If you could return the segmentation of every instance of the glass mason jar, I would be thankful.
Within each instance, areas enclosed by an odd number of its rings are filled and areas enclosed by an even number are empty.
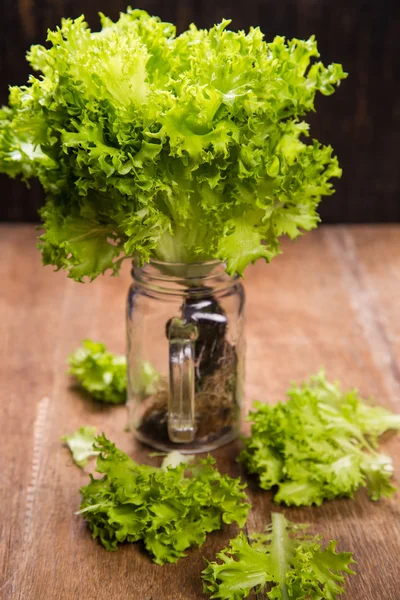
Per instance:
[[[166,451],[177,449],[183,452],[202,452],[209,451],[234,439],[239,433],[244,381],[244,290],[239,278],[227,276],[223,264],[218,261],[190,264],[169,263],[154,260],[140,268],[133,263],[132,275],[133,281],[129,289],[127,305],[127,345],[129,425],[138,439],[155,448]]]

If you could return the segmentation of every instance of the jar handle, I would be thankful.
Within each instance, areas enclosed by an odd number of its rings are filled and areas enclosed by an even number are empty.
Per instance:
[[[167,332],[169,343],[169,391],[168,414],[168,434],[171,441],[177,443],[187,443],[193,441],[196,433],[195,412],[195,341],[198,336],[197,326],[193,323],[187,323],[176,317],[171,319],[168,325]]]

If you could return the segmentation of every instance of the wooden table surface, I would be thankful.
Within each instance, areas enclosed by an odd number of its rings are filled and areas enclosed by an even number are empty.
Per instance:
[[[130,279],[128,263],[118,278],[102,277],[91,284],[78,284],[40,264],[33,226],[0,226],[0,318],[1,478],[0,597],[5,600],[185,600],[202,599],[200,575],[204,557],[210,560],[238,531],[233,525],[210,535],[201,550],[192,550],[175,565],[156,566],[137,544],[128,544],[111,554],[93,541],[82,518],[74,514],[80,502],[79,487],[87,483],[88,475],[73,464],[68,450],[60,443],[60,436],[83,425],[95,425],[137,460],[155,464],[161,459],[149,458],[148,449],[135,442],[123,429],[126,422],[125,407],[103,407],[76,394],[66,373],[66,356],[86,337],[104,341],[113,351],[124,352],[124,302]],[[344,386],[358,387],[365,396],[373,395],[379,403],[400,413],[400,226],[322,227],[294,243],[284,243],[284,253],[269,265],[260,262],[247,270],[245,282],[247,294],[247,398],[274,402],[282,397],[290,381],[303,379],[324,365],[329,378],[338,378]],[[376,503],[369,501],[365,490],[360,490],[353,500],[344,499],[325,503],[321,508],[283,509],[293,521],[309,521],[314,531],[339,540],[339,548],[355,552],[358,575],[348,580],[345,600],[400,600],[400,494]],[[248,531],[260,530],[269,522],[271,509],[282,510],[271,503],[271,494],[257,489],[254,481],[249,480],[248,494],[253,507],[248,520]],[[236,461],[239,441],[215,452],[220,470],[245,477]],[[386,440],[383,448],[395,458],[395,478],[400,486],[400,437]]]

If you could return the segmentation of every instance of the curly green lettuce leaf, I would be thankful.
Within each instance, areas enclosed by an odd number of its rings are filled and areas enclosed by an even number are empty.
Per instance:
[[[214,468],[215,461],[211,456],[191,465],[180,460],[160,468],[137,464],[102,435],[96,438],[95,448],[99,453],[96,471],[104,476],[100,479],[91,478],[90,483],[81,489],[82,501],[79,512],[88,523],[94,538],[98,538],[107,550],[116,550],[118,543],[142,541],[156,564],[173,563],[185,555],[185,550],[194,545],[199,546],[203,544],[207,533],[221,528],[223,524],[237,522],[239,526],[243,526],[250,508],[240,480],[222,474]]]
[[[69,356],[68,361],[70,367],[69,373],[75,376],[83,388],[96,399],[105,403],[118,404],[124,403],[126,399],[127,380],[126,373],[126,358],[122,355],[116,355],[108,352],[105,345],[88,339],[82,341],[82,346],[77,349]]]
[[[333,193],[332,179],[342,174],[331,147],[307,139],[309,127],[303,118],[313,110],[316,94],[331,95],[346,76],[340,64],[322,65],[314,37],[288,40],[278,36],[268,43],[259,28],[251,28],[247,33],[230,31],[227,19],[205,31],[192,26],[178,37],[174,26],[142,11],[129,9],[115,22],[101,14],[101,31],[91,31],[83,16],[74,20],[64,19],[58,29],[48,32],[48,46],[34,45],[27,56],[33,72],[25,86],[10,88],[9,105],[0,110],[0,170],[13,177],[38,178],[48,197],[41,214],[44,230],[38,241],[44,263],[63,269],[76,281],[90,280],[107,271],[117,274],[123,257],[132,256],[141,264],[155,258],[172,262],[196,262],[215,258],[226,262],[228,272],[242,274],[247,265],[261,258],[269,261],[279,253],[281,235],[293,239],[318,225],[317,207],[322,197]]]
[[[322,370],[300,386],[294,385],[288,392],[288,401],[274,406],[257,403],[255,411],[250,413],[249,418],[252,422],[250,437],[244,441],[244,448],[240,457],[249,472],[258,475],[260,487],[267,490],[278,488],[273,500],[289,505],[321,505],[323,501],[341,496],[352,497],[355,491],[362,486],[367,486],[371,500],[377,500],[382,496],[390,497],[396,489],[391,483],[393,467],[391,458],[377,451],[378,437],[386,431],[400,429],[400,415],[394,415],[384,408],[367,404],[355,389],[344,393],[337,383],[328,382]]]
[[[250,544],[243,532],[216,556],[220,562],[209,562],[202,574],[204,591],[214,600],[239,600],[248,597],[253,588],[256,593],[262,592],[269,583],[269,591],[265,595],[272,600],[285,600],[305,598],[325,600],[335,600],[344,591],[345,575],[355,574],[350,566],[354,561],[350,552],[336,552],[336,542],[331,540],[325,548],[321,545],[322,536],[311,536],[306,533],[308,525],[296,525],[287,520],[282,514],[272,513],[272,522],[265,532],[251,537],[253,543]]]
[[[376,454],[365,458],[362,465],[362,472],[366,479],[370,496],[372,500],[379,500],[381,496],[391,497],[396,490],[396,487],[392,485],[391,480],[393,473],[393,465],[392,460],[390,457],[383,454]]]
[[[89,458],[98,456],[98,451],[93,449],[93,445],[95,441],[96,433],[96,427],[84,426],[75,431],[74,433],[62,436],[61,440],[67,445],[71,452],[75,464],[82,468],[87,464]]]
[[[119,271],[121,260],[115,260],[121,253],[121,248],[116,242],[115,246],[109,242],[115,238],[113,231],[107,226],[103,226],[93,221],[79,217],[68,216],[64,218],[50,210],[50,203],[41,211],[42,216],[49,225],[45,234],[40,237],[38,246],[42,251],[43,265],[55,264],[60,268],[68,266],[70,276],[81,283],[86,275],[92,279],[109,269],[115,274]]]

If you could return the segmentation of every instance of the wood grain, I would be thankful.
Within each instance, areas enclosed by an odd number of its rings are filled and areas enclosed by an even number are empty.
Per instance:
[[[325,63],[341,62],[350,76],[331,98],[317,98],[317,112],[310,117],[311,135],[326,144],[332,144],[343,168],[343,178],[335,184],[337,195],[322,202],[321,213],[324,222],[400,222],[398,151],[400,144],[400,54],[397,48],[400,35],[400,4],[395,0],[376,2],[360,0],[250,0],[243,2],[204,0],[141,0],[140,7],[176,24],[180,33],[193,21],[200,27],[209,27],[223,18],[232,18],[232,29],[247,29],[251,26],[260,26],[269,40],[276,35],[304,38],[316,34],[322,59]],[[117,20],[119,11],[126,10],[127,0],[56,0],[4,0],[0,25],[0,104],[7,102],[8,85],[25,85],[30,71],[24,55],[31,44],[45,42],[47,29],[59,26],[62,17],[76,17],[84,13],[93,30],[99,27],[98,10]],[[2,175],[0,181],[4,202],[0,202],[0,220],[37,220],[37,210],[43,202],[43,194],[38,183],[27,193],[22,183]]]
[[[130,278],[128,264],[119,278],[102,277],[91,284],[80,285],[40,265],[40,258],[34,247],[35,232],[31,226],[1,226],[0,231],[0,282],[0,392],[2,404],[1,423],[0,509],[1,523],[0,552],[0,597],[6,600],[121,600],[127,598],[142,600],[187,600],[204,598],[199,576],[203,566],[202,555],[210,561],[238,530],[233,526],[210,535],[201,551],[193,550],[175,565],[154,566],[139,544],[127,545],[110,554],[92,540],[82,518],[73,514],[79,504],[79,489],[89,477],[73,465],[68,452],[60,442],[60,436],[84,424],[96,425],[139,461],[156,464],[159,459],[153,458],[123,430],[126,420],[125,407],[104,408],[73,391],[65,365],[66,356],[85,337],[103,340],[115,351],[124,351],[124,301]],[[283,247],[285,252],[268,266],[260,262],[246,271],[248,317],[247,398],[274,402],[283,396],[290,380],[303,378],[324,365],[329,377],[340,379],[344,386],[357,386],[365,396],[373,394],[379,403],[399,411],[400,317],[400,226],[380,227],[325,227]],[[337,500],[318,508],[284,509],[293,521],[309,521],[314,531],[339,540],[339,548],[355,552],[358,575],[349,580],[344,600],[399,600],[400,578],[398,559],[400,548],[400,517],[399,496],[376,503],[369,501],[364,489],[352,500]],[[259,530],[269,522],[271,510],[283,510],[271,503],[271,494],[259,490],[250,477],[248,491],[253,507],[247,526],[249,531]],[[215,453],[220,469],[238,476],[242,468],[235,462],[240,443],[233,443]],[[384,440],[384,449],[395,458],[397,482],[400,482],[400,439]]]

